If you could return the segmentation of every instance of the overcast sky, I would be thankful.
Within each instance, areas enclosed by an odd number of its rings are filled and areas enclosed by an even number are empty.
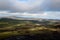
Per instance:
[[[60,19],[60,0],[0,0],[0,17],[3,17],[8,16],[6,17],[11,16],[23,17],[32,18],[42,18],[55,19]]]

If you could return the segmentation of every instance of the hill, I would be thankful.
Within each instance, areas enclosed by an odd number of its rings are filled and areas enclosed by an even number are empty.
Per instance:
[[[10,37],[14,38],[12,36],[18,36],[19,34],[19,39],[21,35],[25,36],[23,35],[29,35],[29,39],[31,35],[34,35],[33,38],[36,34],[36,37],[38,33],[41,37],[41,34],[44,35],[42,34],[47,35],[46,33],[50,34],[49,35],[53,35],[54,32],[59,33],[60,33],[60,20],[57,20],[53,19],[55,20],[51,19],[39,19],[33,20],[36,18],[32,19],[26,18],[27,19],[21,18],[13,18],[15,17],[11,18],[12,17],[8,18],[10,17],[6,18],[0,18],[0,38],[1,40],[6,38]],[[43,35],[42,38],[44,38]],[[47,39],[49,38],[47,37],[46,37]],[[10,38],[8,39],[10,40]],[[14,40],[13,38],[12,40]],[[28,21],[28,19],[29,19],[29,20]],[[56,34],[55,33],[55,35],[56,35]],[[57,33],[57,35],[58,35],[58,34]],[[52,37],[53,36],[51,36],[51,37]],[[16,38],[17,38],[18,37],[16,37]],[[23,38],[24,38],[24,37],[23,36]]]

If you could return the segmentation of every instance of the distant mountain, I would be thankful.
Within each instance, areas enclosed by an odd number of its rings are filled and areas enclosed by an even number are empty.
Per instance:
[[[23,20],[32,20],[43,21],[49,21],[56,22],[60,22],[60,20],[58,19],[49,19],[37,18],[32,18],[20,17],[13,16],[10,16],[6,17],[0,17],[1,18],[5,18],[12,19]]]
[[[12,16],[14,17],[4,17],[0,18],[0,22],[3,23],[9,23],[9,25],[12,24],[13,25],[22,23],[21,24],[23,23],[24,24],[28,23],[33,24],[38,24],[43,25],[47,27],[48,27],[48,25],[51,25],[60,24],[60,20],[51,19],[47,19],[37,18],[26,18],[20,17],[16,17]],[[49,27],[50,27],[51,26],[49,26]]]
[[[43,18],[30,18],[18,17],[14,16],[10,16],[8,17],[0,17],[3,18],[8,18],[12,19],[23,20],[41,20]]]

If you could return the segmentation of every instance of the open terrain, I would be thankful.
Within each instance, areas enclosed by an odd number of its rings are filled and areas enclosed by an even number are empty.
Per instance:
[[[26,20],[22,19],[24,20],[17,19],[5,18],[1,18],[0,21],[0,40],[56,40],[60,39],[59,36],[60,38],[60,20],[55,20],[49,19],[51,20],[47,19],[49,20],[45,19],[43,19],[39,20],[41,19],[36,20],[30,19],[32,20],[28,19],[30,20],[24,19]]]

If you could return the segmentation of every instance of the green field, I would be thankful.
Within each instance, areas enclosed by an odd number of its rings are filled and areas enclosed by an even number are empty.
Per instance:
[[[21,20],[13,19],[3,18],[1,19],[0,20],[0,39],[6,38],[11,36],[24,35],[34,35],[39,34],[50,33],[51,34],[56,31],[60,33],[60,27],[59,29],[60,25],[59,27],[60,24],[56,22],[46,21],[42,22],[44,21],[41,22],[36,20]]]

